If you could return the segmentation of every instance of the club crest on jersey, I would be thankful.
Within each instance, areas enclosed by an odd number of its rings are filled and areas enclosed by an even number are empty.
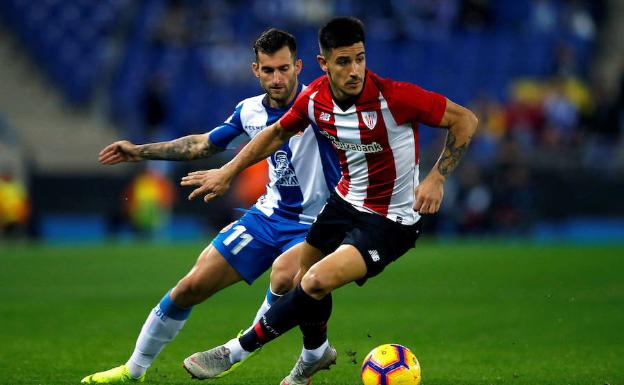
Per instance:
[[[298,179],[285,151],[281,150],[274,153],[275,170],[276,180],[275,185],[280,186],[300,186]]]
[[[369,129],[373,129],[376,125],[377,121],[377,114],[376,110],[371,112],[361,112],[362,118],[365,124]]]
[[[329,113],[325,112],[321,112],[320,117],[319,115],[319,120],[327,122],[330,121],[331,117],[331,115]]]

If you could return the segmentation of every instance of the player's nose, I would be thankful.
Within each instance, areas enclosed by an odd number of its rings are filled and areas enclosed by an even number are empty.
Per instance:
[[[275,71],[273,75],[273,84],[277,85],[281,85],[284,81],[284,79],[283,75],[278,72],[280,71]]]

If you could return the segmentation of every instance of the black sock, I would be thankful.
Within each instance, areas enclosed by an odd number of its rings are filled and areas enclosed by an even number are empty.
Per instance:
[[[317,325],[317,331],[319,322],[316,315],[321,314],[326,321],[329,317],[324,310],[327,306],[328,301],[324,298],[323,300],[319,301],[311,297],[298,285],[295,289],[290,292],[279,299],[257,323],[254,328],[239,338],[242,347],[247,351],[254,351],[260,347],[288,331],[298,325],[310,322]],[[331,298],[329,298],[329,313],[331,313]],[[315,335],[314,340],[320,338]]]
[[[327,339],[327,323],[330,317],[332,310],[332,299],[331,294],[327,294],[324,298],[320,300],[315,308],[310,307],[304,310],[305,314],[304,318],[300,323],[300,328],[303,334],[303,344],[305,349],[312,350],[321,346]]]

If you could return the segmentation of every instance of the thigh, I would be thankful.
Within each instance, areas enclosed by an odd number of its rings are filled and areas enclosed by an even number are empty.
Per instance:
[[[367,272],[367,267],[363,257],[358,249],[352,245],[341,245],[338,249],[311,266],[309,270],[303,278],[302,283],[304,290],[312,295],[317,294],[322,296],[348,283],[359,280],[365,277]]]
[[[293,273],[290,275],[294,276],[297,272],[299,270],[303,248],[303,242],[300,242],[291,247],[278,256],[273,263],[272,268],[273,271],[279,271],[285,273]]]
[[[223,257],[240,275],[249,285],[270,267],[275,259],[280,253],[280,245],[268,243],[259,233],[264,232],[266,228],[270,226],[265,217],[253,214],[246,214],[237,221],[223,229],[213,241],[212,245]]]
[[[301,244],[300,251],[301,249],[300,256],[299,270],[295,279],[296,283],[300,283],[303,277],[312,266],[324,258],[325,254],[324,252],[315,247],[311,245],[306,241]]]

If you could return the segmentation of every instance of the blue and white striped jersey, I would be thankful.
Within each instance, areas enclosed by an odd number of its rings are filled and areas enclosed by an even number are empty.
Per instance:
[[[311,224],[319,213],[331,191],[333,190],[340,177],[339,163],[329,141],[315,130],[309,129],[294,136],[267,159],[269,166],[269,181],[265,194],[259,198],[254,206],[269,217],[278,217],[299,222],[303,224]],[[253,139],[260,131],[278,120],[291,106],[278,109],[269,107],[264,101],[265,93],[242,101],[237,105],[235,111],[225,122],[208,133],[211,143],[225,149],[236,137],[245,134]],[[304,86],[300,86],[299,94]]]

